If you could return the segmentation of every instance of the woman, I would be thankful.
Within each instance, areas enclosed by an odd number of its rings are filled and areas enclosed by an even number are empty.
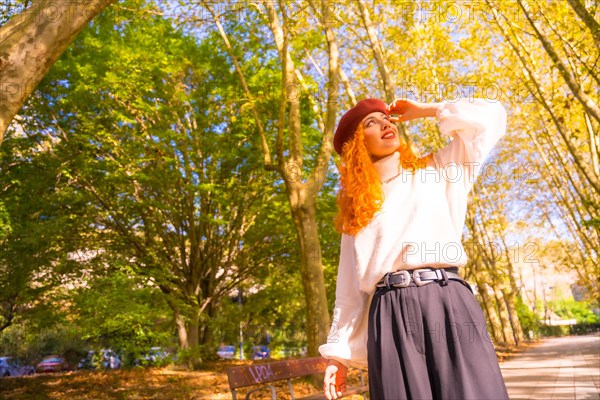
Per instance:
[[[342,117],[334,135],[334,147],[341,156],[340,172],[339,213],[335,225],[342,233],[341,248],[333,321],[327,342],[319,347],[320,354],[329,360],[324,379],[324,391],[328,399],[340,398],[346,389],[347,366],[368,367],[370,398],[377,400],[420,399],[508,399],[507,393],[481,309],[467,283],[460,278],[457,271],[468,262],[461,240],[464,226],[468,195],[486,157],[506,130],[506,112],[500,103],[481,99],[423,103],[398,98],[388,106],[378,99],[366,99],[359,102]],[[418,159],[401,138],[395,123],[424,117],[437,117],[441,134],[452,137],[452,142],[437,152]]]

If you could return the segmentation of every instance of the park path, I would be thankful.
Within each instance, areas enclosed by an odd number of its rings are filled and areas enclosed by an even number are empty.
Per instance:
[[[576,400],[583,399],[600,400],[600,335],[572,336],[546,339],[541,343],[510,360],[501,363],[501,368],[511,400],[529,399],[533,400],[570,399]]]

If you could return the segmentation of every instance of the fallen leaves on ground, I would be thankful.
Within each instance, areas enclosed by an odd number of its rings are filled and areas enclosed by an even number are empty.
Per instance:
[[[127,400],[196,400],[205,399],[215,400],[232,398],[225,371],[225,367],[237,365],[249,365],[250,361],[224,361],[207,364],[202,371],[180,371],[168,369],[131,369],[100,371],[78,371],[49,374],[38,374],[26,377],[0,379],[0,398],[4,400],[53,400],[57,399],[80,400],[106,400],[110,399]],[[302,397],[320,392],[320,386],[316,388],[303,378],[292,380],[295,397]],[[278,399],[286,400],[291,399],[286,381],[276,384]],[[271,399],[268,388],[253,395],[251,399]],[[349,377],[349,383],[359,383],[358,370],[352,370]],[[244,398],[247,390],[239,389],[237,398]],[[354,396],[347,399],[362,399],[362,396]]]
[[[79,371],[51,374],[37,374],[33,376],[16,378],[0,378],[0,398],[4,400],[55,400],[59,399],[78,400],[202,400],[216,400],[231,399],[226,372],[227,367],[239,365],[248,365],[259,362],[233,360],[208,362],[201,371],[182,371],[165,368],[97,371]],[[320,393],[320,385],[315,387],[305,378],[293,379],[293,388],[296,398]],[[521,344],[518,348],[506,346],[495,346],[500,363],[516,355],[536,343],[530,342]],[[287,400],[291,399],[287,384],[284,380],[275,385],[278,399]],[[359,384],[359,370],[350,369],[348,382],[350,386]],[[270,399],[270,391],[266,385],[264,390],[253,395],[251,399]],[[243,398],[248,391],[257,386],[238,390],[238,398]],[[362,399],[362,396],[353,396],[346,399]],[[368,378],[365,370],[364,379]]]
[[[529,340],[522,342],[517,346],[512,345],[510,346],[506,345],[502,345],[496,344],[495,348],[499,363],[505,362],[518,355],[522,353],[529,348],[537,345],[540,341]]]

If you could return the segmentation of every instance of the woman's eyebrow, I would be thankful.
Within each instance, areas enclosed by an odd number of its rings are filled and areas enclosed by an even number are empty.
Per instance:
[[[370,116],[365,119],[364,123],[366,123],[375,118],[377,116]],[[380,116],[387,117],[387,114],[384,113],[380,113]]]

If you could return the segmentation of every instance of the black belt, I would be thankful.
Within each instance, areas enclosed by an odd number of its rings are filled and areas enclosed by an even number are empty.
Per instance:
[[[461,282],[471,290],[470,286],[458,275],[458,267],[451,267],[443,269],[422,268],[411,270],[403,270],[386,273],[382,279],[376,284],[376,287],[385,287],[389,289],[396,287],[402,288],[407,287],[412,283],[419,287],[435,282],[441,282],[442,286],[447,285],[449,280],[455,280]]]

